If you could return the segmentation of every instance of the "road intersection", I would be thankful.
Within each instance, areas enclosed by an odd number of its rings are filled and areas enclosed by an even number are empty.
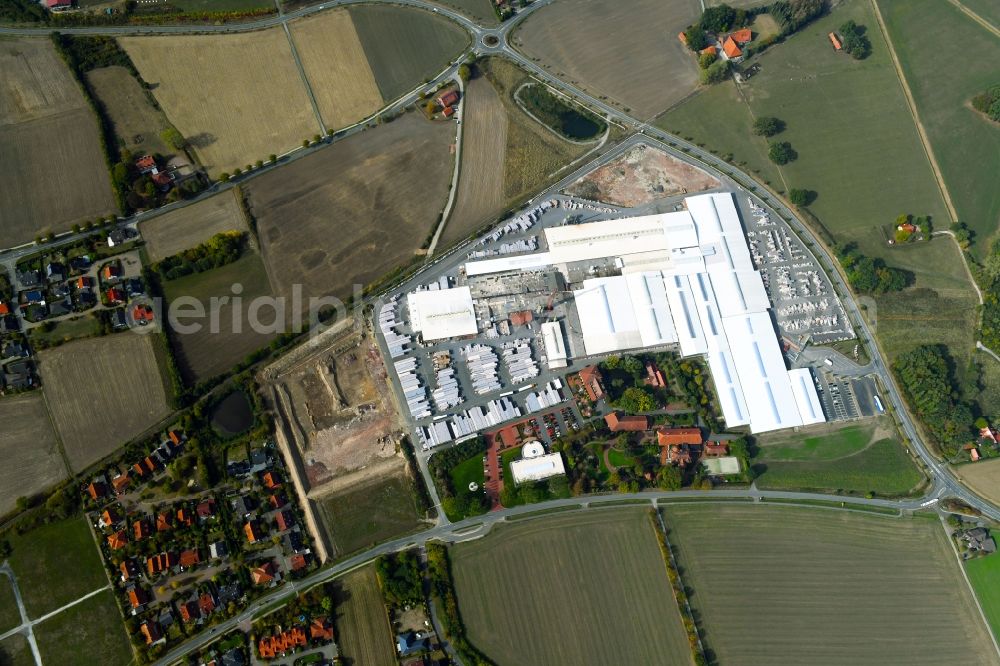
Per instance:
[[[685,159],[692,159],[764,207],[774,210],[808,244],[830,277],[859,336],[872,358],[865,370],[878,377],[884,390],[882,396],[891,406],[907,439],[929,474],[932,482],[923,498],[899,500],[871,499],[804,493],[761,491],[755,488],[738,490],[655,492],[607,497],[580,497],[506,509],[451,524],[443,517],[436,526],[419,534],[390,541],[336,563],[298,581],[293,581],[253,602],[244,612],[169,652],[156,663],[167,665],[202,647],[274,603],[288,599],[311,586],[335,578],[386,553],[436,540],[455,542],[482,536],[494,525],[512,517],[551,509],[598,508],[602,501],[618,506],[622,500],[633,500],[647,506],[656,506],[657,500],[667,498],[735,501],[762,501],[775,500],[810,503],[821,502],[906,511],[935,507],[939,499],[954,496],[993,520],[1000,520],[1000,510],[962,485],[944,462],[936,458],[910,415],[883,354],[829,248],[824,245],[783,201],[766,191],[747,174],[697,146],[653,126],[551,74],[508,44],[509,33],[527,16],[548,4],[552,0],[539,0],[499,27],[484,27],[453,10],[422,0],[392,0],[392,4],[422,8],[454,21],[466,29],[473,40],[472,52],[479,56],[503,54],[545,83],[602,112],[607,119],[637,132],[636,137],[611,150],[615,151],[635,140],[645,140]],[[91,26],[60,29],[63,33],[90,35],[196,34],[241,32],[277,26],[321,11],[354,4],[369,3],[374,0],[333,0],[329,2],[245,23],[216,25],[140,26]],[[455,76],[460,58],[431,82],[412,91],[361,123],[336,133],[323,144],[293,152],[278,162],[243,176],[244,181],[361,130],[376,117],[397,111],[417,101],[421,92]],[[42,248],[73,242],[79,235],[68,234],[51,244],[24,246],[0,253],[0,262],[12,272],[17,260]],[[142,220],[233,187],[233,183],[215,185],[195,199],[122,221],[118,224],[133,225]],[[46,35],[54,28],[4,28],[0,28],[0,35]],[[425,270],[451,258],[464,248],[454,248],[428,263]],[[590,162],[562,180],[557,187],[593,167]],[[425,458],[420,465],[427,478]]]

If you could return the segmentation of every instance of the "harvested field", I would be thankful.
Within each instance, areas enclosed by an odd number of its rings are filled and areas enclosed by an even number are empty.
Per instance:
[[[439,73],[469,45],[469,38],[466,32],[451,21],[436,16],[429,11],[400,6],[357,5],[349,8],[350,15],[384,101],[394,100],[414,88],[426,79],[431,79]]]
[[[103,153],[98,124],[77,83],[47,38],[0,39],[0,153],[3,157],[0,173],[4,186],[0,188],[0,225],[6,246],[28,242],[44,230],[65,231],[75,222],[117,212]],[[75,168],[62,170],[58,178],[52,178],[52,164],[72,164]]]
[[[0,399],[0,421],[3,425],[3,435],[0,439],[0,458],[5,462],[0,469],[0,486],[3,490],[0,496],[0,515],[12,510],[18,497],[29,497],[46,489],[65,479],[68,475],[42,395],[37,391]]]
[[[367,285],[396,268],[411,263],[433,227],[446,200],[452,169],[453,124],[428,122],[416,113],[409,113],[387,124],[354,136],[251,181],[246,188],[257,223],[264,259],[278,296],[291,297],[293,285],[301,285],[304,299],[334,295],[343,299],[351,295],[353,284]]]
[[[86,520],[81,514],[69,519],[44,525],[20,535],[11,531],[3,536],[11,542],[12,553],[8,561],[18,580],[18,585],[29,619],[36,619],[108,584],[98,549]]]
[[[694,91],[698,83],[698,68],[693,56],[675,36],[701,14],[698,0],[676,0],[672,2],[657,0],[622,0],[612,3],[594,0],[570,3],[556,3],[538,10],[516,28],[512,43],[529,56],[538,59],[556,75],[567,77],[593,94],[619,104],[641,119],[653,118]],[[628,33],[628,40],[620,37]]]
[[[997,664],[998,657],[945,534],[937,519],[899,519],[849,512],[784,506],[719,504],[711,506],[677,505],[663,510],[685,586],[692,589],[691,602],[705,629],[704,640],[718,662],[744,665],[881,663],[932,664],[957,663]]]
[[[952,467],[956,477],[977,494],[994,503],[1000,503],[1000,459],[991,459]]]
[[[503,194],[507,201],[513,201],[539,190],[554,179],[562,168],[588,151],[591,147],[571,143],[560,138],[547,128],[528,116],[514,101],[513,94],[522,84],[532,80],[526,72],[508,60],[496,57],[479,61],[478,65],[499,95],[507,114],[506,145],[504,159]]]
[[[341,557],[374,545],[418,530],[424,523],[415,496],[415,488],[404,467],[397,465],[395,471],[381,474],[378,478],[338,493],[317,499],[318,512],[335,550],[336,557]]]
[[[498,664],[691,664],[691,655],[650,519],[645,510],[609,509],[558,515],[494,527],[488,537],[452,546],[452,568],[459,607],[469,641]]]
[[[216,234],[227,231],[247,231],[247,226],[239,200],[238,187],[192,204],[139,223],[139,229],[146,244],[145,249],[150,262],[156,262],[175,254],[203,243]]]
[[[113,66],[95,69],[87,72],[86,77],[88,82],[112,123],[120,148],[125,148],[137,154],[156,153],[166,156],[176,153],[175,149],[167,145],[160,137],[161,132],[171,126],[161,111],[154,106],[136,78],[125,67]]]
[[[340,128],[361,120],[380,108],[383,100],[349,12],[345,10],[335,10],[294,22],[289,26],[305,72],[327,128]]]
[[[161,36],[124,38],[120,40],[145,81],[154,87],[154,95],[177,128],[189,141],[210,175],[215,176],[289,150],[320,131],[302,80],[293,60],[289,44],[283,30],[276,28],[251,33],[203,36]]]
[[[39,354],[39,366],[44,382],[43,390],[67,457],[74,472],[78,472],[112,452],[168,414],[167,394],[156,356],[155,341],[151,335],[124,333],[116,335],[73,342]]]
[[[507,114],[500,99],[492,85],[483,76],[475,79],[467,86],[463,109],[463,141],[459,180],[455,203],[439,242],[443,250],[454,243],[466,238],[504,210],[503,173],[508,121]]]
[[[77,666],[127,666],[134,662],[131,646],[123,625],[113,590],[107,590],[67,609],[41,623],[34,629],[43,663],[58,664],[73,664]]]
[[[249,250],[239,260],[221,267],[163,283],[164,294],[169,304],[182,297],[194,298],[201,303],[208,318],[202,321],[200,330],[186,334],[174,329],[172,336],[176,349],[178,362],[186,382],[192,384],[228,371],[252,352],[268,345],[279,333],[285,330],[283,317],[269,304],[254,310],[254,299],[270,299],[272,292],[262,260],[256,252]],[[226,297],[233,298],[233,286],[241,285],[239,306],[241,314],[235,314],[236,308],[235,301],[222,301]],[[213,315],[218,323],[213,332]],[[213,306],[212,299],[219,299]]]
[[[334,621],[341,655],[345,663],[369,666],[395,666],[397,662],[395,657],[394,644],[382,595],[373,566],[369,566],[351,573],[338,580],[340,587]]]
[[[658,149],[645,144],[639,144],[621,156],[586,175],[564,190],[567,194],[619,206],[633,207],[671,196],[701,192],[719,187],[721,183],[709,174]]]

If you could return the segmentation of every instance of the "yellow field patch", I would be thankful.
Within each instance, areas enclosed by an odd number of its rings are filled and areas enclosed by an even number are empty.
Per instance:
[[[283,30],[272,29],[236,35],[131,37],[119,40],[146,81],[152,86],[154,95],[180,132],[189,140],[209,174],[214,176],[291,149],[320,131],[304,86]]]
[[[246,231],[247,227],[237,195],[238,187],[190,205],[142,222],[139,226],[150,261],[155,262],[205,242],[216,234],[228,231]]]
[[[14,124],[66,112],[71,109],[85,108],[85,102],[68,68],[59,60],[49,39],[21,39],[0,41],[0,100],[0,125]]]
[[[292,23],[290,27],[302,64],[326,126],[335,129],[352,124],[366,117],[381,107],[383,101],[370,66],[350,15],[346,10],[335,10]]]

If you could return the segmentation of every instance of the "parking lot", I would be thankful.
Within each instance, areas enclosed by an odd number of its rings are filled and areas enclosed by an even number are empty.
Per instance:
[[[771,301],[779,329],[788,339],[809,339],[816,345],[854,338],[853,330],[827,276],[799,240],[784,223],[744,198],[739,202],[754,266],[760,270]]]

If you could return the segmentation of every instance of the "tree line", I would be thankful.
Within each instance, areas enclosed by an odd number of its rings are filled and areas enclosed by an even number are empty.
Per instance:
[[[154,265],[154,268],[164,280],[169,281],[191,274],[203,272],[235,262],[242,255],[246,242],[247,236],[246,232],[236,231],[227,231],[216,234],[204,243],[165,258]]]
[[[973,419],[971,405],[960,398],[956,385],[952,359],[942,345],[921,345],[901,355],[893,362],[892,367],[900,381],[904,396],[937,442],[943,453],[950,456],[955,454],[971,439]]]
[[[846,273],[848,281],[856,291],[866,294],[881,294],[902,290],[911,284],[914,276],[908,271],[887,266],[882,259],[869,257],[861,253],[857,248],[855,244],[851,243],[837,249],[837,256]]]

